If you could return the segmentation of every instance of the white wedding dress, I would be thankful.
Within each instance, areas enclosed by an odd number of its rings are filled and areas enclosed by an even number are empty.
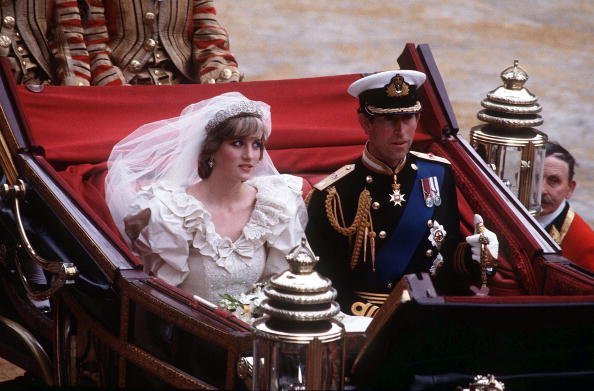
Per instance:
[[[148,223],[132,241],[133,250],[143,259],[145,271],[162,279],[172,285],[217,304],[224,293],[236,296],[249,290],[254,283],[272,274],[288,269],[285,256],[293,247],[297,246],[304,235],[306,212],[301,196],[302,178],[288,175],[272,175],[257,177],[245,182],[258,189],[254,209],[239,238],[233,241],[226,237],[222,237],[216,232],[210,214],[199,200],[186,193],[185,189],[160,182],[142,188],[132,206],[131,217],[126,218],[126,226],[137,224],[143,211],[150,210]]]

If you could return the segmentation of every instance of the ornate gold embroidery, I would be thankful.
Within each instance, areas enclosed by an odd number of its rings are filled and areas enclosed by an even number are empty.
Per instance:
[[[386,92],[387,96],[392,97],[396,97],[407,96],[409,93],[409,85],[404,82],[404,78],[399,74],[395,75],[386,87]]]
[[[406,201],[405,198],[405,194],[400,192],[401,185],[398,182],[397,174],[401,171],[404,166],[406,162],[406,156],[402,161],[394,170],[392,187],[393,191],[390,195],[390,202],[392,202],[394,206],[402,206],[402,203]]]
[[[562,243],[572,223],[575,216],[575,212],[570,207],[567,214],[563,224],[561,228],[559,239],[559,244]]]
[[[354,302],[351,307],[351,311],[353,315],[370,317],[374,317],[375,313],[379,310],[379,307],[373,304],[369,303],[358,302]]]
[[[569,209],[564,220],[560,231],[552,224],[550,231],[549,229],[549,234],[554,241],[560,246],[564,239],[572,223],[575,216],[573,209],[569,208]]]

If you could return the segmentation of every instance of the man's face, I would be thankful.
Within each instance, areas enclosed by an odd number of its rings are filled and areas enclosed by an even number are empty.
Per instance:
[[[564,200],[571,197],[576,185],[575,180],[569,180],[569,165],[564,161],[552,155],[545,158],[544,167],[543,184],[541,205],[542,207],[542,215],[550,214],[555,211]]]
[[[377,158],[393,168],[405,157],[409,150],[413,141],[417,126],[419,114],[391,115],[376,115],[371,119],[363,114],[359,114],[359,121],[369,139],[368,147],[370,152]]]

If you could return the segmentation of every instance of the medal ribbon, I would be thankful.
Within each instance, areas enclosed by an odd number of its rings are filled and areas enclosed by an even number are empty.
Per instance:
[[[375,281],[374,286],[378,283],[384,287],[390,282],[396,281],[401,277],[408,266],[414,253],[422,239],[427,227],[427,222],[433,215],[435,207],[426,207],[422,186],[424,181],[417,179],[435,176],[439,186],[443,185],[444,167],[440,164],[420,160],[416,162],[418,169],[410,196],[398,225],[392,232],[377,254],[376,259],[376,273],[370,273]]]

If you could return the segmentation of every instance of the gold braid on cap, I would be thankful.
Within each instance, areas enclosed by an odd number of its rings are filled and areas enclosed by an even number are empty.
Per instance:
[[[325,203],[325,208],[330,225],[339,233],[345,236],[351,237],[355,234],[355,240],[350,265],[352,270],[357,265],[362,246],[364,252],[366,251],[367,237],[372,226],[371,222],[370,207],[372,200],[369,190],[365,189],[360,193],[356,214],[351,225],[347,227],[345,223],[340,197],[334,186],[328,188]],[[372,244],[372,258],[375,262],[374,246]],[[340,222],[337,220],[340,215]]]

